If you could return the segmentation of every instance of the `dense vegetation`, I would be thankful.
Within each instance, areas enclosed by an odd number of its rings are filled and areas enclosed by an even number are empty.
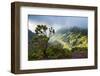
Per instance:
[[[50,59],[64,59],[79,58],[87,58],[88,48],[88,37],[87,32],[88,32],[87,28],[72,27],[72,28],[67,29],[63,29],[56,32],[55,31],[52,27],[50,28],[49,28],[45,25],[37,25],[36,29],[34,34],[31,33],[30,37],[29,35],[28,50],[28,59],[31,60],[35,60]],[[49,35],[47,35],[47,30],[49,30]]]

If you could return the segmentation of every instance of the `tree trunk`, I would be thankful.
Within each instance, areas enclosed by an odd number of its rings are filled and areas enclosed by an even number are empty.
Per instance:
[[[48,47],[48,41],[47,41],[45,46],[44,53],[44,59],[48,59],[48,56],[46,52]]]

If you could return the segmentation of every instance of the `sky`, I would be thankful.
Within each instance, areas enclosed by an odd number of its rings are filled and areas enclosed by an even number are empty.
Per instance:
[[[40,24],[45,25],[49,26],[48,27],[52,26],[55,30],[56,31],[60,29],[74,27],[75,26],[85,28],[89,27],[88,26],[88,17],[84,17],[74,16],[55,16],[51,15],[53,16],[47,15],[28,15],[28,22],[29,28],[28,26],[29,30],[32,30],[30,31],[35,32],[36,25]]]

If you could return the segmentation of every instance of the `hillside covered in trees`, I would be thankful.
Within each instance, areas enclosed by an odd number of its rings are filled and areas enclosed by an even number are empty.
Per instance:
[[[28,31],[28,40],[29,38],[28,43],[28,60],[42,60],[49,59],[47,60],[52,59],[70,59],[83,58],[87,58],[88,56],[88,32],[87,28],[74,27],[61,29],[57,31],[51,27],[52,28],[49,28],[45,25],[37,25],[36,29],[34,33],[29,30]],[[49,35],[47,35],[48,32],[46,31],[49,30]]]

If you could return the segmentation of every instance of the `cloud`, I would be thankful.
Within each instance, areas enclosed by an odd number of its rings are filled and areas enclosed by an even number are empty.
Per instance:
[[[35,32],[36,25],[41,24],[47,25],[48,27],[52,26],[52,27],[56,29],[54,30],[58,30],[62,28],[69,28],[75,26],[85,28],[87,28],[88,24],[88,18],[87,17],[83,17],[71,16],[52,16],[38,15],[30,15],[28,16],[29,22],[29,30],[32,30],[30,31]]]

